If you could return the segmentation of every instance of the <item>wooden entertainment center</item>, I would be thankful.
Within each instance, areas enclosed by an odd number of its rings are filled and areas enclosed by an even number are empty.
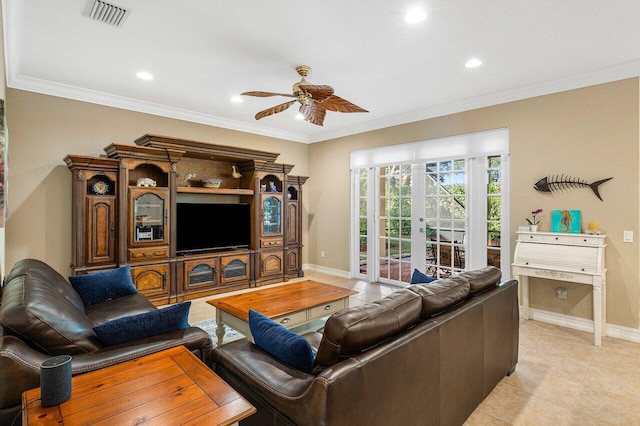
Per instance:
[[[213,294],[268,284],[302,276],[302,187],[308,177],[290,175],[293,165],[274,162],[280,153],[261,151],[147,134],[135,140],[135,145],[114,143],[104,148],[106,156],[67,155],[64,160],[72,173],[73,203],[73,242],[72,273],[78,275],[129,265],[135,286],[154,303],[160,305]],[[226,247],[222,250],[206,250],[183,253],[177,250],[178,233],[177,208],[179,203],[228,204],[247,204],[249,211],[250,242],[240,248]],[[224,229],[227,224],[201,217],[193,217],[205,227]],[[219,187],[203,187],[202,179],[221,179]]]

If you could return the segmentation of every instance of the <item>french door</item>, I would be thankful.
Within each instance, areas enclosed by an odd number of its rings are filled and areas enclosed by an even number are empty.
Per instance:
[[[508,229],[507,198],[508,192],[506,174],[508,170],[508,154],[445,158],[434,161],[380,165],[352,169],[354,189],[354,230],[355,243],[353,274],[362,279],[398,285],[408,285],[414,268],[436,278],[449,276],[465,270],[493,265],[503,269],[503,276],[509,277],[509,258],[508,235],[503,235],[503,231]]]
[[[424,261],[422,265],[417,261],[412,266],[434,277],[445,277],[465,270],[466,258],[466,245],[469,235],[467,215],[468,211],[469,191],[467,187],[468,179],[468,162],[464,159],[453,159],[442,161],[426,163],[418,170],[420,179],[424,184],[421,192],[416,193],[417,202],[414,209],[420,225],[416,240],[418,250],[423,251]]]

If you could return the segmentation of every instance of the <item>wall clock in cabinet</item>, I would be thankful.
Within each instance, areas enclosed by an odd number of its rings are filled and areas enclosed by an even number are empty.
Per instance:
[[[72,254],[71,269],[73,274],[82,274],[96,270],[112,268],[118,264],[117,251],[117,228],[118,224],[117,201],[118,161],[110,159],[73,155],[69,155],[64,158],[67,165],[72,172],[72,203],[73,221]]]

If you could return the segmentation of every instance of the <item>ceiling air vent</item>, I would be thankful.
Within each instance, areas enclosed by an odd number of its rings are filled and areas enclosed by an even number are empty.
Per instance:
[[[123,25],[125,20],[130,13],[130,11],[121,7],[115,5],[101,0],[89,0],[85,10],[84,15],[94,20],[102,22],[113,26],[120,27]]]

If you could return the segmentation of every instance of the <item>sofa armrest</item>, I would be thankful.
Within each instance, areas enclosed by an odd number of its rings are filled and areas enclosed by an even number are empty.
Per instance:
[[[106,367],[180,345],[184,345],[206,364],[210,364],[212,345],[209,335],[201,329],[196,327],[192,327],[180,330],[117,346],[107,347],[91,353],[76,354],[72,356],[72,374],[76,375]],[[0,336],[0,383],[11,383],[11,386],[0,386],[0,410],[11,407],[21,405],[21,392],[40,386],[40,366],[43,361],[51,357],[32,348],[15,336]]]
[[[72,364],[72,375],[80,374],[133,359],[180,345],[183,345],[192,352],[207,365],[210,365],[212,348],[210,336],[197,326],[154,336],[141,340],[103,348],[93,352],[73,355]]]
[[[50,355],[44,354],[30,347],[17,337],[11,336],[0,336],[0,382],[6,385],[0,386],[0,409],[21,405],[21,395],[23,391],[40,386],[40,366],[43,361],[50,357]]]
[[[280,361],[259,347],[245,339],[241,339],[221,346],[213,351],[214,370],[225,369],[237,376],[248,377],[255,386],[265,388],[266,393],[275,393],[286,398],[296,398],[303,394],[309,387],[316,377],[296,369]]]
[[[241,339],[215,348],[213,352],[214,371],[223,379],[253,404],[268,409],[263,411],[259,409],[248,424],[325,424],[331,416],[334,416],[332,424],[358,424],[353,422],[354,414],[343,411],[327,413],[328,406],[332,407],[345,405],[349,398],[344,395],[357,395],[361,394],[363,384],[359,361],[353,358],[347,359],[326,369],[319,375],[307,374],[280,362],[268,353],[245,339]],[[332,392],[327,389],[333,386],[339,387]],[[335,404],[336,397],[344,401]]]

